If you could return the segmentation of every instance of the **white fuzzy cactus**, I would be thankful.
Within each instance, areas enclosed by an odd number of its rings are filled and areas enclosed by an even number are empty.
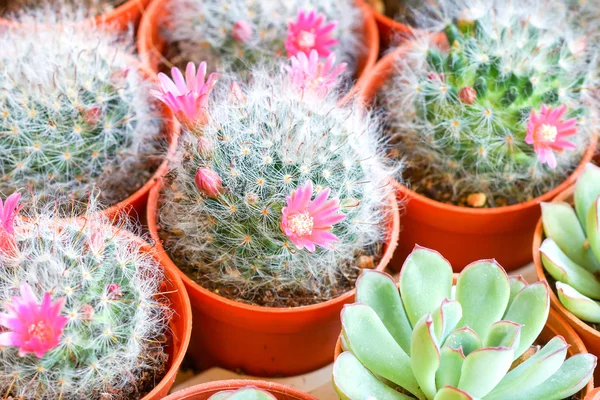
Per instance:
[[[235,72],[242,72],[259,62],[269,62],[276,63],[282,57],[286,57],[286,48],[284,43],[288,34],[288,22],[296,18],[299,10],[309,11],[316,10],[329,21],[335,20],[338,24],[331,35],[339,41],[334,50],[339,60],[349,63],[349,72],[354,72],[358,54],[363,51],[361,39],[363,18],[355,0],[326,0],[322,1],[302,0],[273,1],[267,0],[236,0],[225,2],[217,0],[173,0],[169,7],[168,27],[164,32],[170,45],[177,44],[180,52],[178,59],[197,63],[204,61],[217,70],[231,70]],[[241,23],[244,27],[245,35],[236,34]]]
[[[167,251],[190,277],[201,282],[214,281],[237,288],[240,298],[251,301],[260,289],[283,288],[317,294],[320,300],[335,295],[331,290],[344,275],[356,275],[361,255],[377,257],[384,242],[390,212],[389,195],[392,189],[388,179],[396,171],[386,165],[383,159],[384,147],[376,119],[353,105],[339,106],[335,90],[315,83],[332,82],[341,71],[336,68],[331,76],[306,77],[316,84],[298,82],[298,73],[304,62],[312,63],[308,69],[328,73],[332,67],[332,57],[328,61],[329,68],[317,67],[316,53],[311,62],[305,58],[293,64],[289,72],[266,73],[261,70],[252,70],[253,82],[244,90],[234,83],[230,91],[221,79],[205,111],[206,125],[196,126],[186,121],[186,131],[181,139],[178,157],[173,163],[169,181],[160,198],[159,223],[163,232]]]
[[[83,221],[57,219],[61,214],[32,206],[32,211],[13,221],[16,205],[14,195],[8,200],[1,216],[3,245],[0,249],[0,266],[3,272],[0,278],[1,324],[13,332],[4,330],[0,352],[0,392],[12,398],[35,399],[139,399],[162,378],[168,356],[164,349],[167,326],[171,313],[166,298],[160,295],[160,286],[164,279],[162,268],[152,254],[142,250],[142,242],[129,234],[135,228],[125,220],[118,221],[119,227],[108,225],[110,221],[95,209],[89,209]],[[17,306],[19,287],[23,298],[29,288],[39,301],[45,294],[51,297],[64,323],[52,330],[43,304],[39,321],[35,323],[35,304],[30,312]],[[19,319],[30,327],[19,333]],[[50,335],[59,341],[48,345]]]
[[[34,26],[28,29],[10,28],[0,34],[0,177],[0,193],[7,195],[17,190],[31,187],[38,197],[42,195],[68,194],[80,199],[93,190],[100,188],[103,202],[109,205],[122,201],[130,191],[145,183],[152,172],[146,166],[152,164],[158,159],[159,121],[155,107],[148,95],[149,84],[131,55],[131,48],[122,40],[95,27],[70,27],[65,25],[54,30]]]

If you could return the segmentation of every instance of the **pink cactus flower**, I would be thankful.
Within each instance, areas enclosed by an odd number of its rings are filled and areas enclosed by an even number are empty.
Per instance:
[[[108,299],[113,300],[119,299],[119,298],[123,297],[123,294],[121,289],[121,285],[116,283],[112,283],[107,286],[107,295]]]
[[[160,90],[152,90],[151,94],[167,105],[173,112],[177,118],[183,125],[189,129],[204,121],[206,117],[206,110],[209,96],[216,82],[219,75],[215,73],[211,73],[205,83],[207,66],[204,61],[199,65],[197,74],[195,64],[191,62],[187,64],[185,78],[177,67],[172,68],[172,81],[168,76],[163,73],[158,74],[160,82]]]
[[[21,297],[14,296],[11,303],[5,305],[7,313],[0,313],[0,324],[11,331],[0,333],[0,346],[14,346],[19,347],[19,356],[23,356],[29,353],[34,353],[39,359],[48,351],[56,347],[62,334],[63,329],[67,322],[67,317],[60,315],[62,309],[66,301],[64,297],[59,299],[52,303],[50,293],[45,293],[41,304],[37,304],[37,299],[30,286],[25,283],[20,286]]]
[[[299,187],[286,197],[287,205],[282,210],[281,229],[298,249],[306,248],[310,252],[315,252],[315,244],[328,249],[333,249],[333,243],[339,241],[338,237],[331,233],[332,226],[346,218],[346,214],[340,213],[339,198],[328,199],[330,192],[329,187],[323,190],[311,201],[313,186],[311,181],[307,181],[304,185]]]
[[[203,192],[209,197],[214,198],[218,197],[223,190],[222,185],[222,181],[217,173],[208,168],[200,168],[197,172],[195,178],[195,182],[199,190]]]
[[[240,20],[233,25],[232,32],[232,36],[235,41],[242,43],[244,43],[251,39],[253,35],[253,28],[251,24],[244,20]]]
[[[288,57],[294,56],[301,52],[309,54],[312,49],[316,50],[320,57],[327,57],[332,51],[328,48],[340,42],[329,36],[337,25],[337,21],[327,22],[324,15],[313,10],[307,13],[301,9],[298,12],[296,20],[288,22],[288,36],[285,42],[285,46],[288,53]]]
[[[575,144],[565,138],[577,134],[576,119],[572,118],[564,122],[562,118],[568,108],[564,104],[554,109],[543,104],[539,117],[534,109],[532,109],[527,127],[527,135],[524,142],[534,145],[534,149],[542,163],[547,163],[549,167],[555,168],[557,164],[556,158],[554,152],[561,152],[565,149],[572,149],[576,148]]]
[[[313,49],[308,58],[304,52],[297,53],[297,55],[290,58],[291,65],[286,65],[285,68],[293,86],[304,92],[312,92],[316,93],[320,96],[325,96],[332,88],[336,86],[338,77],[346,70],[346,62],[335,66],[335,56],[333,53],[329,55],[324,63],[319,61],[319,55],[317,51]]]
[[[1,198],[0,200],[0,250],[5,252],[14,250],[15,246],[14,231],[14,222],[20,209],[19,205],[18,205],[21,195],[20,193],[13,193],[3,203]]]

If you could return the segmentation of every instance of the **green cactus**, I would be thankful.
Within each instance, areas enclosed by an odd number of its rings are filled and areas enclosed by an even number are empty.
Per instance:
[[[91,209],[83,221],[57,219],[58,213],[44,211],[32,212],[17,220],[14,232],[14,250],[0,252],[0,265],[3,271],[0,281],[0,298],[3,313],[22,284],[29,284],[38,299],[45,293],[50,293],[54,299],[65,298],[61,314],[68,319],[57,345],[39,357],[33,354],[19,355],[19,347],[8,346],[0,348],[0,391],[5,397],[28,399],[140,399],[161,379],[164,373],[168,356],[165,350],[167,327],[171,314],[167,299],[159,295],[164,277],[161,266],[152,254],[141,250],[142,242],[129,234],[131,227],[125,220],[118,221],[120,228],[110,227],[108,219]],[[6,326],[7,322],[4,318],[1,323]]]
[[[246,387],[236,390],[226,391],[222,391],[218,393],[211,396],[208,400],[271,400],[276,399],[273,395],[265,391],[252,387]]]
[[[600,323],[600,267],[600,227],[598,221],[598,215],[600,211],[600,169],[592,164],[588,164],[583,174],[577,181],[574,196],[574,209],[570,204],[563,202],[542,203],[542,218],[544,230],[546,237],[539,250],[545,271],[556,280],[556,287],[559,299],[565,308],[584,321],[596,324]]]
[[[385,110],[389,133],[397,143],[399,154],[406,159],[416,175],[413,184],[417,192],[462,205],[469,194],[482,193],[487,196],[487,206],[498,206],[526,201],[550,190],[562,182],[580,162],[595,128],[590,112],[597,104],[589,88],[594,87],[595,66],[590,61],[595,50],[595,45],[564,24],[553,25],[555,15],[531,4],[515,6],[492,0],[485,0],[471,11],[441,0],[440,11],[446,19],[431,28],[443,28],[443,33],[432,37],[416,37],[396,63],[395,71],[381,91],[380,102]],[[438,198],[428,187],[433,183],[450,197]],[[422,173],[426,178],[419,181]]]
[[[483,260],[472,263],[459,274],[454,285],[451,265],[437,252],[417,246],[406,260],[400,274],[399,289],[388,274],[368,270],[357,281],[357,303],[345,306],[342,312],[342,346],[345,351],[336,359],[333,370],[333,381],[340,398],[354,400],[373,398],[380,400],[475,400],[535,400],[564,399],[580,391],[592,377],[597,358],[590,354],[579,354],[566,360],[568,345],[560,335],[534,348],[535,353],[527,358],[522,356],[535,342],[546,322],[549,311],[549,289],[546,281],[527,285],[521,277],[508,278],[505,271],[493,260]],[[513,362],[520,358],[523,362],[513,367]]]

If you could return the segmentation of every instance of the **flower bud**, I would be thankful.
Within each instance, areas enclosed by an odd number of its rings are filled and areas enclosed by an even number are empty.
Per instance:
[[[477,98],[477,94],[475,90],[471,87],[464,87],[459,91],[458,96],[459,100],[463,103],[469,105],[473,104],[476,100]]]
[[[217,173],[207,168],[200,168],[197,172],[195,178],[195,182],[199,190],[205,193],[209,197],[214,198],[219,196],[223,189],[221,180]]]
[[[246,42],[252,38],[253,34],[253,29],[251,25],[246,21],[242,20],[235,23],[232,30],[232,35],[234,39],[238,42],[242,43]]]

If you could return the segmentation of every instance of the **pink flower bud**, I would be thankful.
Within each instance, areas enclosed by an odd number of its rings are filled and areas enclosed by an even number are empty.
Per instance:
[[[98,122],[100,119],[102,114],[101,112],[101,108],[97,106],[94,106],[84,111],[83,116],[84,120],[87,124],[91,126],[95,126]]]
[[[459,100],[463,103],[469,105],[473,104],[476,101],[477,97],[476,91],[471,87],[464,87],[459,91],[458,96]]]
[[[85,304],[81,307],[80,311],[81,319],[85,321],[91,321],[95,313],[94,308],[89,304]]]
[[[198,152],[202,157],[207,158],[211,156],[213,146],[211,141],[204,136],[199,136],[197,146]]]
[[[126,69],[122,69],[114,71],[111,75],[110,77],[110,81],[117,86],[124,86],[126,82],[127,77],[129,73],[129,69],[127,67]]]
[[[223,191],[222,182],[220,178],[217,173],[207,168],[200,168],[197,172],[195,178],[195,182],[199,190],[203,192],[209,197],[215,198]]]
[[[428,79],[434,81],[445,82],[445,74],[442,73],[430,72],[427,76]]]
[[[108,285],[107,290],[107,296],[109,300],[115,300],[121,298],[123,295],[120,284],[113,283]]]
[[[242,20],[235,23],[232,30],[232,35],[234,39],[238,42],[242,43],[246,42],[252,38],[253,34],[253,29],[251,25],[246,21]]]
[[[229,97],[230,100],[240,102],[244,102],[246,101],[246,97],[244,93],[239,85],[236,81],[233,81],[230,86],[230,90]]]

